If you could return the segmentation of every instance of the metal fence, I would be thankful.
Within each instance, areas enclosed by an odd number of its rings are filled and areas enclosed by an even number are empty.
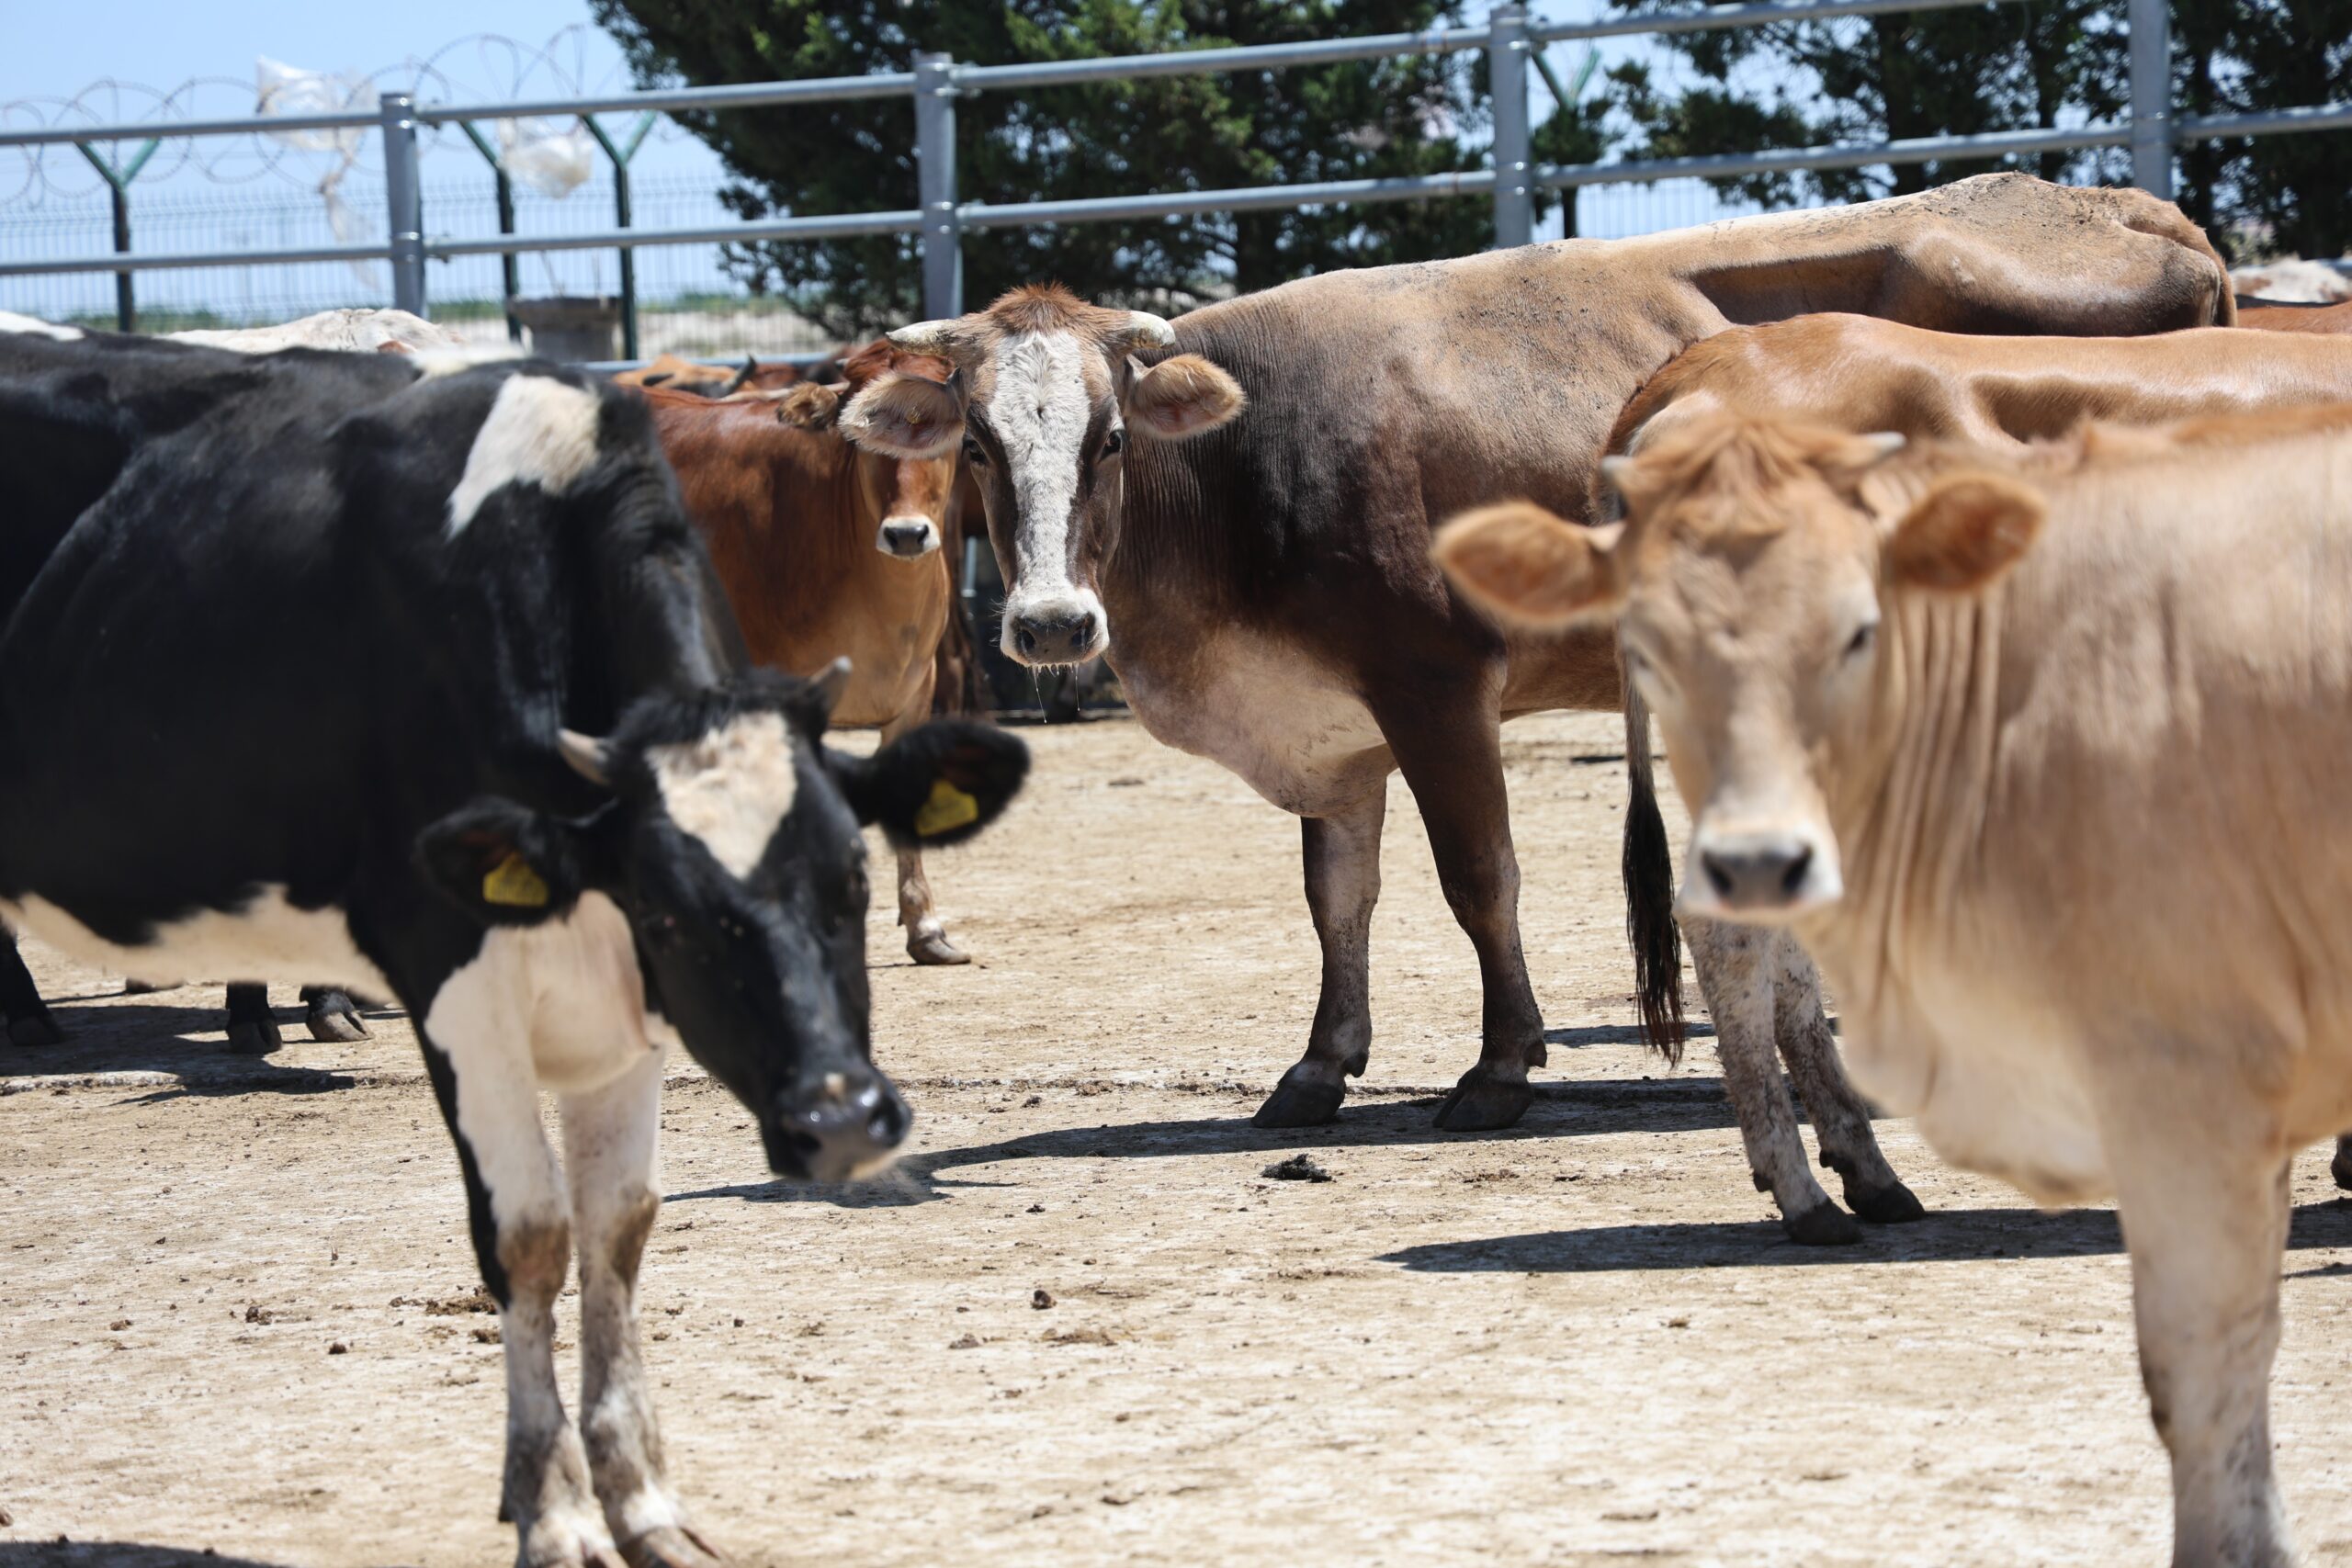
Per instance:
[[[377,111],[0,131],[0,147],[74,144],[106,175],[117,199],[118,255],[0,258],[0,277],[81,274],[116,276],[127,314],[133,273],[310,263],[388,265],[395,306],[425,313],[428,264],[494,257],[510,297],[519,254],[612,250],[631,303],[637,252],[649,248],[899,234],[917,237],[927,315],[962,312],[960,236],[968,230],[1381,201],[1483,196],[1492,203],[1497,246],[1525,244],[1533,233],[1534,192],[1800,169],[1850,168],[2107,147],[2129,148],[2134,184],[2169,198],[2174,152],[2181,142],[2352,127],[2352,104],[2311,106],[2255,114],[2177,116],[2170,106],[2170,39],[2166,0],[2130,0],[2130,114],[2123,121],[1736,154],[1555,166],[1532,163],[1529,66],[1548,43],[1957,8],[1983,0],[1766,0],[1581,23],[1537,23],[1517,4],[1497,7],[1485,25],[1354,39],[1031,64],[971,66],[937,52],[917,55],[912,72],[513,103],[438,106],[388,93]],[[1263,70],[1482,50],[1489,62],[1494,109],[1490,168],[1456,174],[1037,202],[995,203],[959,200],[955,157],[956,101],[970,95],[1162,75]],[[626,141],[656,114],[889,97],[910,98],[921,204],[915,209],[634,227]],[[122,182],[107,170],[131,167],[155,138],[368,129],[383,134],[385,243],[286,243],[265,249],[130,252]],[[458,126],[497,164],[474,121],[581,116],[614,164],[616,225],[521,233],[503,170],[498,171],[500,233],[459,237],[427,235],[417,155],[421,127]],[[638,128],[617,138],[594,116],[635,114]],[[624,319],[626,353],[639,351],[634,309]],[[118,166],[96,152],[105,145],[134,148]]]

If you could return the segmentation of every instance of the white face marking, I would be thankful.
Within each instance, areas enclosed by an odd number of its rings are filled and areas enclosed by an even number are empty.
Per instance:
[[[650,748],[646,753],[669,817],[681,829],[700,841],[722,868],[741,880],[758,864],[776,829],[792,810],[797,790],[797,743],[782,714],[764,712],[743,716],[695,742]]]
[[[461,479],[450,497],[447,532],[453,536],[464,529],[489,495],[508,483],[531,483],[551,493],[562,493],[595,459],[599,401],[594,392],[542,376],[516,375],[503,383],[469,451]]]
[[[1013,585],[1013,599],[1024,601],[1072,595],[1069,558],[1070,524],[1091,405],[1081,369],[1086,348],[1072,333],[1023,333],[1007,339],[998,352],[995,393],[989,404],[989,420],[1002,446],[1018,508],[1021,581]]]
[[[85,335],[80,328],[54,324],[22,315],[0,311],[0,333],[20,333],[47,337],[62,343],[81,340]]]
[[[20,903],[0,900],[0,919],[15,929],[31,933],[84,962],[158,985],[196,980],[249,980],[338,985],[378,999],[391,999],[393,990],[380,971],[356,948],[344,910],[334,907],[307,911],[288,904],[283,885],[265,885],[242,908],[232,911],[204,909],[156,926],[151,943],[125,948],[100,937],[62,908],[36,896]]]

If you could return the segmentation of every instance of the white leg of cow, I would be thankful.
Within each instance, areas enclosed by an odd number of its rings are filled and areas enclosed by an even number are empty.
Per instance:
[[[941,919],[936,914],[920,849],[908,848],[896,851],[899,922],[906,931],[907,952],[919,965],[953,965],[969,964],[970,957],[949,941]],[[905,709],[882,728],[881,742],[886,745],[929,718],[936,676],[935,663],[923,672],[921,688]]]
[[[1830,1200],[1812,1173],[1798,1130],[1794,1104],[1781,1074],[1776,1047],[1777,934],[1768,929],[1689,918],[1681,922],[1699,982],[1715,1027],[1717,1055],[1757,1187],[1773,1194],[1790,1236],[1807,1245],[1838,1245],[1860,1241],[1860,1226]]]
[[[1369,998],[1369,931],[1380,889],[1379,857],[1386,799],[1385,773],[1355,806],[1340,814],[1301,818],[1306,894],[1322,950],[1322,978],[1317,1008],[1305,1056],[1290,1068],[1253,1118],[1257,1125],[1274,1127],[1318,1125],[1333,1120],[1344,1097],[1346,1078],[1365,1071],[1372,1034]]]
[[[1846,1204],[1860,1218],[1876,1223],[1901,1223],[1924,1217],[1924,1208],[1890,1168],[1875,1140],[1869,1106],[1852,1087],[1842,1068],[1823,1005],[1817,969],[1797,939],[1784,931],[1776,933],[1773,951],[1776,1032],[1781,1052],[1815,1131],[1822,1165],[1840,1174]]]
[[[2291,1561],[2287,1525],[2273,1475],[2267,1420],[2268,1382],[2279,1335],[2278,1281],[2290,1216],[2286,1157],[2260,1115],[2209,1084],[2167,1077],[2169,1082],[2135,1081],[2126,1101],[2110,1108],[2102,1122],[2133,1274],[2133,1296],[2143,1373],[2155,1426],[2172,1458],[2176,1568],[2276,1568]]]
[[[618,1568],[620,1562],[596,1501],[582,1438],[564,1410],[553,1360],[554,1305],[569,1273],[571,1209],[540,1123],[537,1084],[530,1055],[530,1006],[522,986],[503,983],[493,961],[484,957],[445,985],[425,1019],[426,1044],[445,1055],[454,1077],[454,1126],[477,1177],[488,1224],[478,1213],[475,1233],[486,1279],[500,1303],[508,1402],[507,1443],[501,1516],[518,1529],[517,1568]]]
[[[632,1568],[707,1568],[722,1560],[694,1529],[665,1483],[658,1426],[642,1364],[637,1317],[637,1277],[645,1243],[659,1210],[658,1138],[662,1056],[651,1051],[621,1079],[592,1093],[566,1097],[562,1102],[565,1156],[580,1266],[582,1383],[579,1423],[595,1490],[609,1528]]]

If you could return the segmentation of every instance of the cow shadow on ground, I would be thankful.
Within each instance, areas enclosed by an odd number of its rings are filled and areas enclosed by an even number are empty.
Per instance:
[[[282,1063],[278,1059],[232,1055],[220,1034],[226,1023],[225,1005],[188,1005],[178,1001],[126,1002],[112,994],[51,1000],[50,1011],[67,1039],[54,1046],[12,1047],[0,1043],[0,1089],[13,1079],[151,1072],[178,1079],[177,1085],[162,1087],[154,1098],[254,1092],[314,1093],[355,1087],[358,1080],[344,1073]],[[307,1040],[300,1008],[275,1010],[289,1052]],[[367,1009],[361,1013],[370,1025],[400,1015],[388,1010]]]
[[[111,1540],[76,1540],[61,1539],[45,1541],[0,1541],[0,1568],[279,1568],[278,1564],[220,1553],[211,1549],[172,1548]]]
[[[1865,1227],[1863,1242],[1851,1247],[1802,1247],[1785,1239],[1772,1222],[1607,1225],[1408,1247],[1378,1258],[1412,1272],[1537,1274],[1984,1260],[2053,1259],[2122,1254],[2125,1249],[2116,1213],[2110,1210],[2074,1210],[2048,1213],[2026,1207],[1930,1212],[1926,1219],[1903,1225]],[[2288,1246],[2290,1251],[2352,1247],[2352,1201],[2328,1200],[2295,1207]],[[2337,1263],[2305,1272],[2328,1275],[2347,1268]]]
[[[1442,1145],[1467,1153],[1511,1150],[1524,1157],[1538,1152],[1526,1146],[1591,1135],[1641,1132],[1670,1133],[1724,1128],[1736,1124],[1717,1078],[1696,1077],[1662,1079],[1604,1079],[1544,1083],[1529,1113],[1514,1128],[1484,1134],[1448,1133],[1432,1125],[1438,1098],[1372,1099],[1350,1103],[1332,1125],[1297,1129],[1261,1129],[1251,1123],[1247,1113],[1051,1129],[965,1147],[918,1151],[902,1158],[886,1174],[858,1184],[764,1182],[736,1184],[672,1194],[667,1202],[733,1198],[752,1203],[813,1202],[856,1209],[899,1207],[933,1201],[957,1190],[1020,1186],[1023,1179],[1000,1168],[985,1178],[960,1178],[956,1172],[1035,1160],[1125,1159],[1241,1154],[1281,1159],[1295,1153],[1416,1145]]]

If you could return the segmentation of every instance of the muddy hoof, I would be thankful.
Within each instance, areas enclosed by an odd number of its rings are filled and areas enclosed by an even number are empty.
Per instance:
[[[1783,1218],[1783,1224],[1790,1237],[1799,1245],[1821,1247],[1856,1245],[1863,1238],[1860,1224],[1834,1202],[1825,1199],[1819,1205],[1792,1218]]]
[[[122,994],[128,996],[152,994],[173,987],[153,984],[127,976],[123,983]]]
[[[1301,1067],[1295,1066],[1254,1114],[1253,1124],[1262,1128],[1293,1128],[1326,1125],[1336,1120],[1345,1095],[1344,1083],[1330,1083],[1304,1074]]]
[[[231,1055],[245,1056],[265,1056],[282,1049],[283,1040],[274,1017],[258,1021],[232,1021],[228,1030],[228,1047]]]
[[[7,1035],[12,1045],[29,1048],[51,1046],[62,1043],[64,1040],[63,1032],[46,1010],[8,1021]]]
[[[908,938],[907,951],[917,965],[944,966],[968,964],[971,961],[969,956],[948,941],[943,932],[934,931],[929,932],[919,931]]]
[[[1490,1076],[1484,1067],[1474,1067],[1461,1079],[1441,1105],[1433,1121],[1439,1129],[1454,1132],[1472,1132],[1509,1128],[1520,1121],[1534,1099],[1532,1087],[1522,1079],[1506,1079]]]
[[[305,1024],[311,1040],[321,1042],[352,1042],[370,1037],[354,1000],[339,990],[327,990],[307,998]]]
[[[707,1542],[692,1526],[664,1527],[645,1532],[623,1544],[621,1551],[630,1568],[726,1568],[729,1559]]]
[[[2352,1190],[2352,1139],[2340,1138],[2330,1168],[2335,1183],[2339,1189]]]
[[[1897,1180],[1883,1188],[1867,1189],[1849,1182],[1843,1189],[1847,1204],[1860,1220],[1878,1224],[1903,1224],[1923,1219],[1927,1213],[1920,1201],[1904,1184]]]

